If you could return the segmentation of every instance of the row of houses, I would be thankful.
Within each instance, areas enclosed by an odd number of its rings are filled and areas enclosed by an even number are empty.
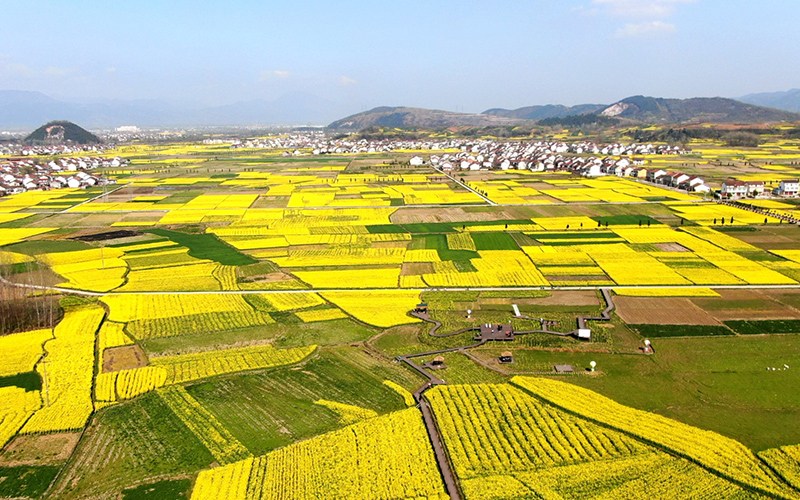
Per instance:
[[[31,190],[44,190],[68,188],[86,188],[99,185],[112,184],[116,182],[96,174],[91,174],[92,170],[102,167],[117,167],[125,165],[129,162],[123,158],[78,157],[76,158],[61,158],[46,162],[22,158],[11,159],[0,163],[0,196],[22,193]]]
[[[630,156],[654,154],[683,154],[687,152],[676,146],[644,144],[628,144],[618,143],[600,144],[590,141],[583,141],[570,143],[559,141],[505,141],[489,139],[376,139],[330,138],[322,131],[303,131],[268,137],[239,140],[231,140],[231,148],[285,149],[284,156],[339,154],[377,153],[399,151],[457,151],[460,157],[483,157],[479,162],[492,162],[500,157],[511,162],[516,158],[529,157],[536,153],[545,152],[556,154],[586,154],[608,156]]]
[[[429,156],[428,162],[444,172],[464,170],[507,170],[511,169],[537,171],[567,171],[588,177],[610,176],[630,177],[657,184],[693,192],[703,193],[710,192],[710,188],[701,177],[678,172],[660,169],[646,168],[646,155],[663,154],[685,154],[685,151],[673,146],[633,145],[611,145],[600,147],[592,143],[575,143],[571,144],[544,142],[530,144],[515,143],[502,145],[498,148],[479,152],[466,151]],[[620,151],[630,155],[602,157],[579,155],[588,151],[607,152]],[[426,160],[416,155],[410,161],[411,165],[423,164]]]
[[[675,146],[644,144],[624,144],[600,145],[590,142],[569,143],[541,141],[529,143],[484,141],[462,149],[457,153],[445,153],[441,155],[430,155],[429,161],[443,170],[506,170],[511,169],[541,171],[552,170],[578,170],[586,167],[588,176],[607,175],[607,170],[613,167],[626,168],[630,166],[641,166],[645,164],[644,156],[660,154],[684,154],[688,152]]]
[[[763,194],[766,190],[764,181],[746,181],[730,178],[723,181],[720,193],[720,197],[726,199],[736,199],[752,197],[756,197]],[[771,191],[773,195],[785,197],[798,197],[800,194],[800,180],[796,179],[780,180],[779,185]]]
[[[98,154],[103,152],[110,146],[100,144],[90,145],[68,144],[40,145],[29,145],[15,142],[0,144],[0,156],[25,156],[23,157],[38,156],[67,155],[92,154]]]

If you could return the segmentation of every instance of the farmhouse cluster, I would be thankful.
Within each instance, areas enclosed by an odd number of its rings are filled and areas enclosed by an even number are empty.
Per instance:
[[[560,142],[513,143],[499,143],[492,141],[484,141],[468,147],[462,147],[460,152],[429,156],[429,162],[444,173],[459,170],[496,170],[567,171],[588,177],[612,175],[620,177],[630,177],[687,191],[704,193],[711,191],[702,178],[679,172],[644,167],[646,155],[683,154],[689,153],[677,146],[644,144],[613,144],[601,146],[591,142],[566,143]],[[421,157],[417,156],[411,159],[411,165],[421,165],[426,161]],[[588,153],[593,156],[574,156]]]
[[[128,160],[117,157],[112,158],[90,157],[76,157],[55,159],[46,163],[37,161],[33,159],[15,159],[0,163],[0,196],[20,193],[31,190],[45,190],[67,188],[84,188],[116,182],[101,176],[87,173],[101,167],[118,167],[127,164]]]
[[[458,149],[465,146],[466,141],[453,139],[443,140],[403,140],[389,139],[375,140],[346,138],[342,139],[330,139],[322,131],[313,131],[266,138],[239,140],[232,141],[232,148],[279,149],[284,149],[283,156],[297,156],[309,154],[308,149],[312,155],[373,153],[389,152],[401,150],[441,150]]]
[[[0,144],[0,156],[39,156],[62,155],[73,155],[83,153],[102,153],[107,147],[100,144],[85,145],[77,144],[60,144],[38,145],[31,145],[13,142],[13,143]]]
[[[736,199],[757,197],[765,193],[765,183],[762,181],[746,181],[730,178],[723,181],[719,197],[727,199]],[[780,181],[778,186],[771,191],[773,195],[792,198],[797,197],[800,192],[800,180],[796,179],[788,179]]]

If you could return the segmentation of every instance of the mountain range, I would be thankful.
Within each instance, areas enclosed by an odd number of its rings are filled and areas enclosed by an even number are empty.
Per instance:
[[[331,123],[328,128],[340,130],[360,130],[371,127],[418,128],[437,128],[457,126],[486,126],[530,124],[543,120],[564,119],[571,117],[587,118],[584,122],[617,120],[621,123],[633,125],[640,124],[736,123],[800,122],[800,114],[745,103],[732,99],[716,97],[709,98],[669,99],[641,96],[632,96],[608,105],[586,104],[569,107],[558,105],[530,106],[512,110],[497,108],[487,110],[480,114],[468,114],[418,108],[396,107],[381,107],[349,116]]]
[[[458,113],[441,110],[406,107],[379,107],[335,120],[328,127],[332,129],[359,130],[370,127],[423,128],[500,126],[530,124],[543,120],[557,120],[575,116],[588,123],[596,117],[612,118],[625,123],[747,123],[800,121],[800,88],[789,91],[746,95],[737,100],[717,97],[711,98],[670,99],[641,96],[632,96],[610,104],[583,104],[568,106],[554,104],[529,106],[516,109],[491,108],[481,113]],[[156,100],[125,100],[79,103],[55,99],[40,92],[8,90],[0,91],[0,129],[31,129],[50,120],[69,120],[93,129],[132,125],[143,127],[230,126],[247,126],[324,124],[345,114],[340,105],[306,93],[291,93],[274,100],[252,100],[211,107],[172,104]]]
[[[793,89],[785,91],[750,94],[739,98],[740,101],[760,106],[764,106],[792,112],[800,112],[800,89]]]

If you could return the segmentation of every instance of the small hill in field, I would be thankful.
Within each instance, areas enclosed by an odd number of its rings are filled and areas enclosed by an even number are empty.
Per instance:
[[[97,144],[103,142],[100,138],[81,127],[69,121],[51,121],[38,128],[26,137],[24,141],[27,144],[63,144],[67,143],[84,145],[89,144]]]

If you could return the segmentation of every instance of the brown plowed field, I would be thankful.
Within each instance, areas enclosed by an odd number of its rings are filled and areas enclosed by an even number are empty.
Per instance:
[[[686,298],[674,297],[641,297],[615,296],[614,301],[617,313],[627,324],[663,324],[686,325],[720,325],[719,321]]]

